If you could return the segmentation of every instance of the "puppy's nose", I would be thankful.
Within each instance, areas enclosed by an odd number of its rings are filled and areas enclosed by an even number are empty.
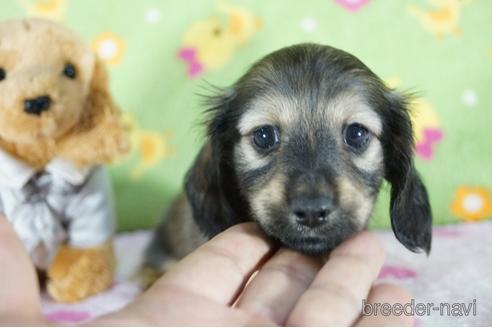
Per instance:
[[[39,115],[44,111],[48,110],[50,106],[51,102],[51,98],[46,95],[44,95],[39,97],[30,99],[26,99],[24,102],[24,111],[29,114],[38,115]]]
[[[304,196],[300,196],[293,200],[291,207],[293,213],[294,213],[297,223],[308,227],[313,228],[320,226],[326,223],[328,219],[329,214],[333,211],[334,207],[334,203],[332,197],[320,196],[312,197]]]

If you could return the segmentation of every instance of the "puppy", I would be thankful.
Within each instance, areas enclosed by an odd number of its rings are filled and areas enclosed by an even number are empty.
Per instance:
[[[327,253],[350,236],[366,228],[383,179],[391,183],[391,200],[390,213],[393,231],[400,242],[413,252],[430,252],[432,215],[426,190],[414,167],[412,126],[408,111],[408,97],[388,89],[378,77],[356,57],[333,47],[312,44],[300,44],[279,50],[268,55],[252,66],[250,70],[231,87],[220,92],[209,99],[208,139],[185,177],[185,193],[179,196],[156,231],[147,251],[145,263],[148,272],[163,272],[176,260],[181,258],[218,233],[235,224],[246,221],[255,221],[267,235],[284,246],[311,255],[319,255]]]

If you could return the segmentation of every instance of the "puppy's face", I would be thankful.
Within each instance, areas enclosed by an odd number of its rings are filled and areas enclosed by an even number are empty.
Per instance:
[[[26,144],[36,143],[42,140],[53,140],[69,131],[80,119],[89,89],[90,80],[92,76],[95,59],[90,50],[74,34],[63,27],[47,21],[35,19],[10,21],[0,24],[0,137],[11,142]]]
[[[365,98],[350,85],[333,91],[333,81],[314,82],[300,78],[288,92],[282,92],[282,86],[273,85],[262,94],[252,99],[240,117],[236,128],[240,136],[234,148],[234,160],[240,188],[251,207],[253,217],[267,233],[290,247],[310,253],[325,252],[355,232],[364,228],[369,217],[383,177],[384,168],[382,147],[380,139],[383,123],[381,119]],[[313,98],[313,89],[318,94]]]
[[[412,158],[413,143],[410,120],[406,111],[404,99],[386,88],[380,80],[364,65],[354,57],[337,49],[315,45],[299,45],[277,51],[261,60],[227,92],[214,99],[212,119],[209,126],[211,155],[204,156],[204,150],[194,166],[218,172],[204,185],[213,186],[211,192],[223,194],[216,200],[220,208],[213,215],[215,219],[205,217],[204,205],[200,205],[195,217],[202,228],[210,228],[209,220],[220,225],[231,219],[220,219],[220,215],[227,216],[235,215],[242,221],[246,213],[261,226],[266,233],[286,246],[310,254],[325,253],[356,232],[365,228],[383,179],[392,183],[392,221],[396,236],[411,250],[429,250],[431,217],[426,192],[413,167]],[[191,194],[200,188],[188,188],[192,204],[197,198]],[[189,187],[195,177],[193,168],[189,176]],[[204,164],[204,157],[215,164]]]

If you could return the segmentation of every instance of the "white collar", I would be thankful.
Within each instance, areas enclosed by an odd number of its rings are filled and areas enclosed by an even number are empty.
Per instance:
[[[2,149],[0,147],[0,184],[7,185],[12,188],[19,189],[23,188],[28,181],[37,173],[36,169],[30,166],[26,163],[14,157]],[[79,185],[84,182],[90,171],[90,167],[78,168],[73,162],[57,157],[52,160],[45,168],[45,170],[54,176],[57,176],[73,185]]]

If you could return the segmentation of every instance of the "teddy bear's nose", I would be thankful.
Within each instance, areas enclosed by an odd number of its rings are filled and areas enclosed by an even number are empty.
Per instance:
[[[26,99],[24,102],[24,110],[26,113],[35,115],[39,115],[44,111],[48,110],[50,106],[51,102],[51,98],[46,95],[30,99]]]

